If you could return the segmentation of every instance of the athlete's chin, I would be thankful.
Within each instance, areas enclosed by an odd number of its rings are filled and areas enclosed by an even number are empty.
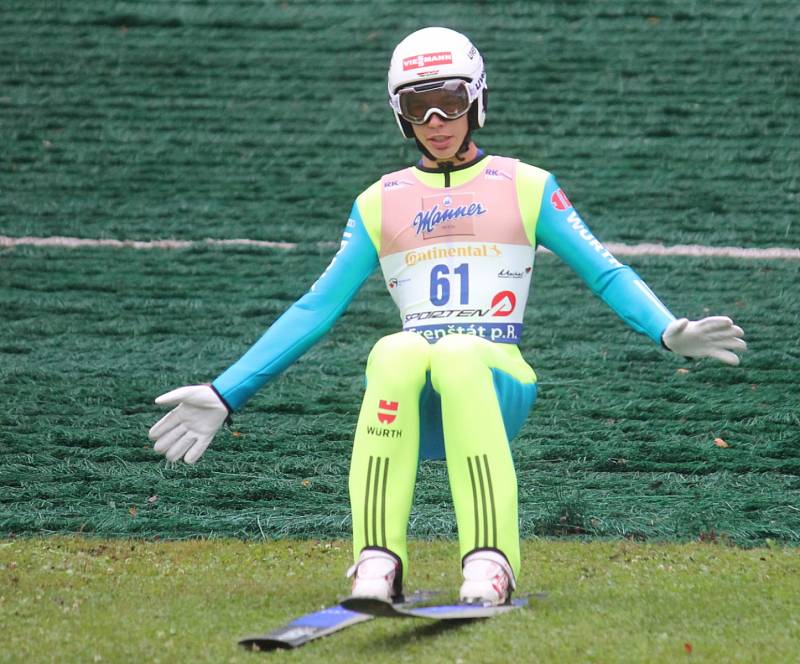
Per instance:
[[[445,147],[438,147],[429,143],[426,146],[429,152],[434,156],[437,161],[448,160],[453,159],[457,153],[457,150],[449,145]]]

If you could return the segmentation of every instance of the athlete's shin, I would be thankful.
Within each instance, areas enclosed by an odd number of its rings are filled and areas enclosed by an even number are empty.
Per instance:
[[[520,561],[517,480],[509,447],[504,435],[491,436],[491,426],[483,429],[485,437],[476,444],[461,444],[465,439],[449,435],[454,444],[448,444],[448,427],[445,423],[445,440],[448,472],[459,535],[460,553],[462,560],[471,552],[481,549],[493,549],[501,552],[508,560],[515,574],[519,573]],[[450,419],[449,411],[453,404],[443,397],[443,417],[445,422]]]
[[[351,463],[349,485],[352,512],[354,560],[364,547],[386,548],[400,558],[404,574],[408,568],[406,539],[419,455],[419,400],[429,366],[429,346],[420,336],[404,332],[383,338],[373,348],[367,363],[367,385],[356,430]]]
[[[519,543],[517,482],[502,413],[495,388],[492,370],[504,362],[484,340],[453,336],[438,342],[432,349],[431,376],[433,385],[440,395],[448,472],[455,509],[462,558],[475,549],[495,549],[501,551],[511,564],[514,574],[518,573],[520,562]]]

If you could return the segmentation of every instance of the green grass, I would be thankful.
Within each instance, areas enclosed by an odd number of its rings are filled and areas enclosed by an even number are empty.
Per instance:
[[[797,549],[774,546],[744,550],[719,544],[656,544],[625,541],[592,543],[525,541],[520,591],[535,594],[526,610],[487,621],[450,627],[419,621],[376,620],[292,651],[270,655],[249,653],[236,645],[238,637],[270,630],[301,614],[314,610],[347,593],[343,572],[349,561],[349,544],[339,541],[287,541],[248,543],[232,540],[168,542],[59,538],[0,541],[0,616],[5,637],[0,662],[254,662],[258,661],[395,662],[691,662],[789,662],[800,649],[800,622],[796,611],[800,582],[800,554]],[[411,542],[412,570],[407,589],[438,589],[454,595],[459,583],[457,548],[453,542]]]

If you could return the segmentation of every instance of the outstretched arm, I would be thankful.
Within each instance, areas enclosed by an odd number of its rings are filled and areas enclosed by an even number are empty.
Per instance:
[[[339,250],[326,270],[305,295],[291,306],[238,361],[213,381],[213,385],[231,410],[239,410],[257,390],[288,367],[329,331],[377,265],[377,253],[364,227],[357,204],[354,204]]]
[[[209,385],[193,385],[179,388],[156,398],[156,404],[176,406],[150,429],[149,436],[155,443],[154,449],[172,461],[182,458],[188,463],[197,462],[231,411],[241,408],[262,386],[289,366],[330,330],[377,264],[377,252],[364,226],[357,203],[353,207],[339,250],[328,267],[307,293],[290,307],[243,356]]]
[[[738,364],[739,359],[734,351],[743,352],[746,348],[742,330],[726,317],[710,317],[699,321],[677,320],[634,270],[618,261],[592,233],[570,203],[553,176],[549,175],[545,183],[536,230],[537,241],[560,257],[580,276],[587,285],[633,329],[648,336],[655,342],[680,355],[691,357],[710,356],[729,364]]]

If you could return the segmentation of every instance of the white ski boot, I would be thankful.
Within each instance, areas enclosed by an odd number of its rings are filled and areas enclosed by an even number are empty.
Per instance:
[[[376,549],[363,549],[358,560],[347,572],[347,576],[353,578],[351,597],[366,598],[374,598],[389,602],[395,601],[402,596],[399,582],[400,561],[388,551]]]
[[[464,579],[460,591],[460,601],[464,603],[477,604],[485,606],[495,606],[505,604],[510,601],[511,591],[516,588],[516,584],[512,569],[504,555],[494,550],[476,550],[466,556],[463,565],[463,573]]]

